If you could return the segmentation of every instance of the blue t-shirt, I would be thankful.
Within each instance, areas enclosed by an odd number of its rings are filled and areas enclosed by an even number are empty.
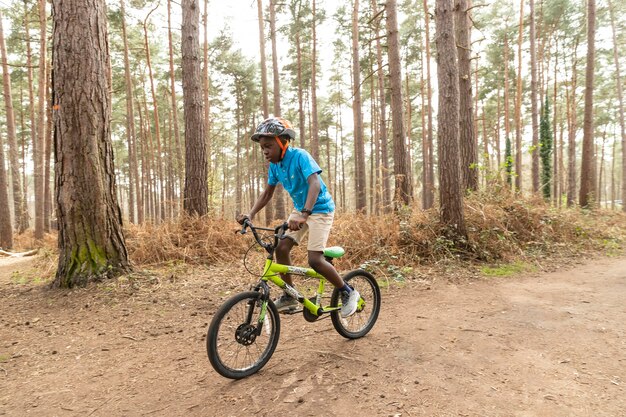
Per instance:
[[[274,186],[280,182],[290,195],[293,201],[295,209],[300,211],[304,208],[309,188],[307,180],[310,175],[315,174],[320,174],[322,171],[317,163],[309,153],[302,149],[288,147],[283,160],[277,163],[270,163],[268,178],[268,184]],[[320,175],[319,177],[321,188],[318,196],[312,211],[314,213],[326,213],[335,211],[335,204]]]

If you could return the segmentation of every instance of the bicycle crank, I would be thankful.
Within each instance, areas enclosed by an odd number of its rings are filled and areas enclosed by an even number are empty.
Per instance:
[[[310,312],[307,308],[303,308],[302,312],[303,312],[304,319],[309,322],[314,322],[321,317]],[[316,296],[314,296],[308,299],[313,303],[316,303]]]

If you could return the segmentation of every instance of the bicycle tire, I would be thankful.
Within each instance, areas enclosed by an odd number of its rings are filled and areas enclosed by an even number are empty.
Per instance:
[[[343,280],[360,293],[365,302],[365,306],[354,314],[346,318],[342,318],[339,310],[331,312],[331,317],[334,328],[342,336],[349,339],[355,339],[363,337],[372,329],[376,322],[380,311],[381,297],[380,289],[376,280],[371,274],[364,270],[360,270],[351,271],[344,276]],[[336,288],[332,291],[331,302],[331,306],[335,307],[339,305],[340,297],[340,291]]]
[[[249,291],[237,294],[226,301],[215,314],[209,326],[207,334],[207,352],[210,363],[219,374],[229,379],[241,379],[258,372],[270,359],[278,343],[280,332],[280,320],[278,312],[273,302],[269,300],[267,311],[261,332],[257,337],[252,334],[258,329],[258,317],[261,311],[261,292]],[[249,306],[253,307],[252,311],[248,310]]]

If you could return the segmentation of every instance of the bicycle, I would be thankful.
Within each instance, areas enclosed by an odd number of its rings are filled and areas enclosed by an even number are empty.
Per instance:
[[[227,378],[240,379],[256,373],[269,361],[277,346],[280,334],[280,319],[278,311],[270,297],[270,288],[268,281],[273,283],[296,299],[302,306],[301,312],[307,322],[313,322],[326,315],[330,315],[333,326],[340,335],[348,339],[356,339],[365,336],[373,327],[378,317],[381,301],[380,289],[375,278],[365,270],[360,269],[349,271],[342,279],[361,294],[355,314],[343,319],[340,314],[340,291],[334,287],[328,306],[322,303],[327,280],[311,268],[284,265],[274,262],[274,253],[279,241],[287,229],[287,222],[273,229],[254,226],[249,220],[245,218],[242,229],[238,233],[245,234],[250,228],[256,241],[267,253],[262,275],[252,290],[236,294],[225,302],[215,314],[209,326],[207,336],[207,352],[210,363],[219,374]],[[307,276],[319,280],[316,292],[312,297],[306,297],[280,277],[281,273]],[[324,250],[324,255],[329,262],[342,256],[345,252],[342,247],[331,247]],[[259,231],[273,231],[273,242],[264,241],[259,235]]]

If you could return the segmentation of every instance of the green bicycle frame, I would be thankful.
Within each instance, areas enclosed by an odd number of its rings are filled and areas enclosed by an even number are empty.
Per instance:
[[[319,305],[321,295],[324,291],[326,279],[321,275],[311,268],[307,268],[285,265],[276,263],[271,259],[266,259],[263,276],[260,278],[265,282],[270,281],[282,289],[291,296],[296,299],[313,315],[317,316],[340,309],[340,307],[329,307],[325,308]],[[299,275],[315,278],[319,280],[318,290],[316,296],[316,304],[312,302],[293,287],[286,283],[280,276],[281,273]]]

